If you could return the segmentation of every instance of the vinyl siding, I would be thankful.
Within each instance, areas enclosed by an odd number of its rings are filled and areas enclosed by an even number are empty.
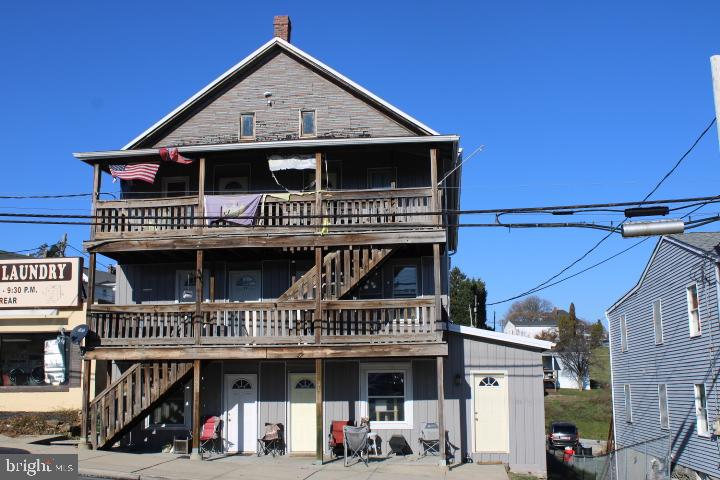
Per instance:
[[[284,53],[279,53],[269,59],[232,86],[208,101],[203,107],[165,136],[154,140],[156,146],[170,146],[195,144],[233,143],[239,141],[239,119],[241,113],[254,112],[256,141],[290,140],[299,138],[299,110],[304,109],[316,110],[316,129],[319,137],[331,138],[409,136],[415,134],[361,100]],[[268,107],[264,92],[271,92],[273,105]]]
[[[717,352],[718,326],[718,302],[714,263],[663,239],[642,283],[634,293],[607,315],[610,325],[616,442],[619,447],[633,448],[663,460],[670,448],[678,464],[704,473],[720,476],[718,449],[714,440],[697,435],[693,385],[699,383],[706,384],[710,424],[717,417],[719,393],[713,383],[711,367],[711,351]],[[686,294],[686,286],[697,281],[703,335],[690,338]],[[670,430],[661,430],[657,384],[667,384]],[[653,301],[662,299],[663,344],[656,345],[653,321]],[[626,422],[623,388],[625,384],[631,384],[632,394],[633,420],[632,425]],[[626,314],[628,347],[626,353],[620,350],[620,317]]]

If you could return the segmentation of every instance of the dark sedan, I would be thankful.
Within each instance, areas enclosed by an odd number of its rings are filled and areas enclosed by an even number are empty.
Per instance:
[[[558,448],[564,448],[568,446],[577,449],[579,442],[579,435],[578,430],[575,424],[570,422],[552,422],[548,433],[547,440],[548,449],[552,450]]]

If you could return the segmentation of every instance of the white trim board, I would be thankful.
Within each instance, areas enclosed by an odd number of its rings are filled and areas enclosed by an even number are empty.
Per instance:
[[[478,338],[496,341],[515,345],[542,349],[543,350],[551,350],[555,345],[553,342],[504,333],[490,330],[479,329],[477,328],[449,323],[446,328],[450,332],[471,336]]]

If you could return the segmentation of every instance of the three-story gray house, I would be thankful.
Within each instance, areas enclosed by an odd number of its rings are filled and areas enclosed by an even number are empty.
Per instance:
[[[103,172],[121,178],[122,196],[116,200],[94,199],[96,221],[84,246],[90,254],[90,275],[94,276],[97,253],[117,261],[117,305],[99,305],[94,290],[89,293],[87,322],[91,330],[85,362],[114,362],[103,391],[84,401],[83,437],[96,449],[109,448],[119,442],[150,450],[190,433],[197,453],[203,417],[221,417],[221,449],[227,453],[253,453],[267,423],[282,425],[285,453],[327,458],[332,421],[369,422],[381,456],[394,451],[421,451],[419,439],[426,424],[433,423],[448,436],[438,447],[440,459],[504,463],[519,471],[545,472],[542,353],[551,343],[454,325],[448,314],[448,255],[458,247],[457,217],[443,213],[460,208],[459,137],[437,133],[290,43],[290,19],[281,16],[275,20],[275,36],[120,150],[77,153],[76,157],[94,168],[94,192],[99,192]]]
[[[718,319],[718,282],[720,254],[720,233],[702,233],[664,236],[659,240],[637,285],[606,311],[610,329],[610,339],[614,426],[617,453],[614,466],[619,479],[663,478],[671,469],[688,471],[699,478],[720,477],[720,451],[717,440],[715,422],[720,419],[717,382],[718,376],[717,363],[720,344],[720,331]]]

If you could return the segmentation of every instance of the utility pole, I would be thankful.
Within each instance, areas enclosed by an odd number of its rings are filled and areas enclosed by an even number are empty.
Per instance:
[[[496,312],[494,309],[493,314],[493,331],[496,331]]]
[[[718,129],[719,140],[720,142],[720,55],[715,55],[710,57],[712,76],[713,86],[714,100],[716,116],[716,125]]]

